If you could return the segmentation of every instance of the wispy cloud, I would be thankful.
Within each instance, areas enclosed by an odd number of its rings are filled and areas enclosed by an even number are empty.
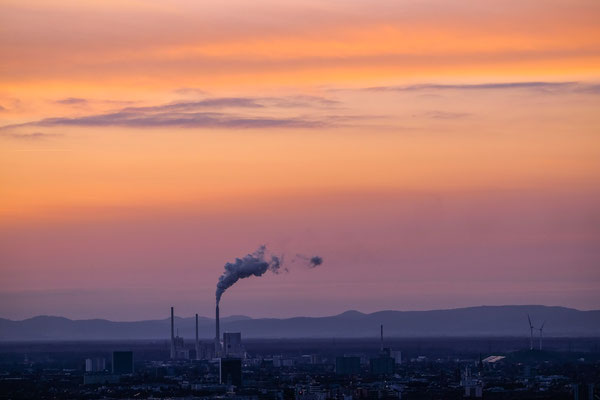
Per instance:
[[[288,107],[292,108],[297,107],[319,107],[324,108],[336,107],[342,104],[340,101],[324,97],[318,96],[300,95],[295,96],[291,96],[278,98],[262,98],[263,101],[271,102],[275,105],[281,107]]]
[[[52,133],[34,132],[32,133],[26,133],[22,134],[16,133],[0,133],[0,136],[10,139],[20,140],[33,141],[44,140],[59,137],[64,135]]]
[[[460,112],[450,112],[446,111],[432,110],[434,111],[429,111],[422,114],[415,116],[421,116],[430,119],[438,119],[442,120],[457,119],[465,118],[470,116],[470,113]]]
[[[594,94],[600,94],[600,84],[590,84],[582,87],[581,87],[579,91],[583,93]]]
[[[532,81],[528,82],[511,82],[468,84],[437,84],[431,83],[403,86],[380,86],[364,88],[363,90],[372,91],[403,91],[440,90],[497,90],[520,89],[552,90],[570,88],[574,88],[580,84],[577,82],[553,82]]]
[[[219,109],[226,108],[261,108],[265,106],[256,100],[258,99],[241,97],[233,97],[229,98],[213,98],[189,102],[177,102],[155,106],[141,107],[132,107],[124,108],[121,112],[180,112],[191,111],[200,109],[213,108]]]
[[[83,98],[70,97],[62,99],[54,101],[57,102],[55,103],[66,105],[86,105],[88,104],[88,100]]]
[[[338,115],[324,116],[308,116],[304,115],[290,116],[270,116],[251,114],[252,110],[269,108],[325,108],[338,104],[338,101],[316,96],[291,96],[282,98],[272,97],[258,98],[242,97],[210,98],[197,101],[191,101],[177,102],[153,106],[133,107],[126,107],[114,112],[94,114],[74,117],[52,117],[24,123],[2,126],[0,130],[35,126],[42,127],[74,126],[89,127],[97,127],[116,126],[142,128],[163,127],[200,128],[310,128],[328,126],[339,126],[344,120],[355,119],[356,116],[342,116]]]
[[[180,95],[199,95],[204,96],[208,94],[206,91],[198,88],[187,87],[184,87],[176,89],[173,92]]]
[[[265,106],[288,108],[332,107],[337,106],[342,103],[337,100],[321,96],[301,95],[293,95],[289,96],[269,97],[238,97],[216,98],[202,99],[204,100],[189,102],[176,102],[172,104],[158,106],[164,109],[171,109],[184,106],[189,107],[223,108],[228,107],[267,107]],[[204,94],[205,92],[195,89],[177,89],[175,93],[196,94]]]
[[[83,107],[92,106],[96,104],[113,105],[123,107],[131,105],[136,103],[136,101],[119,100],[105,99],[95,99],[76,97],[69,97],[51,101],[56,104],[79,107]]]
[[[12,128],[28,126],[42,126],[46,127],[67,126],[96,127],[116,126],[142,128],[163,127],[204,128],[263,128],[284,127],[307,128],[326,125],[324,121],[310,120],[302,118],[284,118],[248,117],[222,113],[197,112],[193,113],[146,113],[121,111],[121,112],[70,118],[49,118],[18,125],[6,126],[2,128]]]

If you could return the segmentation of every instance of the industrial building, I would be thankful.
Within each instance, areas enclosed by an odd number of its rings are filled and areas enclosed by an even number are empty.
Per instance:
[[[245,352],[242,345],[241,332],[225,332],[223,335],[223,355],[226,357],[244,358]]]
[[[176,336],[175,333],[174,308],[175,307],[171,307],[171,315],[170,319],[171,325],[170,355],[170,359],[175,360],[183,360],[190,359],[190,350],[185,347],[185,343],[183,338],[179,336],[178,330]],[[196,313],[196,343],[195,347],[196,357],[197,358],[199,353],[198,344],[198,317]]]
[[[396,359],[392,357],[392,349],[384,347],[383,334],[383,324],[380,327],[380,353],[378,357],[370,359],[370,373],[374,375],[390,375],[394,373],[396,363]]]

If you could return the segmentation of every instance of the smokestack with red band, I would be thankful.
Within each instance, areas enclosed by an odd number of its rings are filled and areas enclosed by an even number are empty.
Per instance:
[[[220,325],[219,327],[220,322],[219,311],[219,306],[217,302],[216,309],[216,316],[215,318],[216,322],[216,326],[215,347],[215,356],[219,358],[221,350],[220,339]]]
[[[171,359],[175,359],[175,347],[174,328],[174,309],[175,308],[171,307],[171,340],[170,357]]]

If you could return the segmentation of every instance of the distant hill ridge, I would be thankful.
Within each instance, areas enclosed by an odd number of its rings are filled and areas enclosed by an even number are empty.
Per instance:
[[[508,306],[485,306],[429,311],[381,311],[368,314],[352,310],[337,315],[325,317],[263,318],[255,319],[239,315],[221,318],[222,331],[241,331],[244,338],[272,338],[377,337],[380,324],[384,324],[386,337],[494,336],[529,336],[527,314],[531,315],[535,327],[546,321],[544,336],[589,336],[600,337],[600,310],[584,311],[562,307],[552,307],[537,305],[513,305]],[[118,322],[101,319],[77,320],[53,316],[39,316],[19,321],[0,319],[0,341],[21,340],[112,340],[135,339],[167,339],[170,333],[169,319],[123,322]],[[176,326],[181,336],[187,339],[193,339],[195,319],[176,317]],[[200,338],[209,339],[214,336],[214,318],[199,317]]]

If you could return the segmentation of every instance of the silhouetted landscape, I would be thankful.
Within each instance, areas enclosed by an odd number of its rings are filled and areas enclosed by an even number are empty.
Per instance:
[[[386,334],[391,337],[514,336],[528,335],[527,314],[531,315],[541,323],[546,320],[546,335],[556,337],[589,337],[600,336],[600,311],[582,311],[561,307],[531,306],[484,306],[447,310],[421,311],[383,311],[367,314],[354,311],[348,311],[335,316],[315,318],[301,317],[282,319],[265,318],[255,319],[243,316],[221,317],[221,327],[226,331],[244,332],[246,338],[324,338],[329,337],[352,338],[372,337],[380,323],[386,325]],[[108,340],[131,339],[164,339],[170,319],[130,322],[115,322],[101,319],[83,320],[72,320],[60,317],[41,316],[20,321],[0,320],[0,340]],[[214,319],[201,317],[199,321],[199,334],[203,339],[214,336]],[[192,337],[194,333],[194,318],[177,318],[179,333],[183,336]]]

